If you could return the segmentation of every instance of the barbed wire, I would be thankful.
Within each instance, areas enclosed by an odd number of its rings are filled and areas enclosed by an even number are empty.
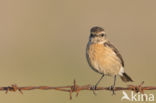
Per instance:
[[[0,91],[5,91],[5,93],[12,92],[14,92],[18,91],[22,94],[23,94],[23,90],[33,90],[37,89],[42,90],[56,90],[65,92],[69,92],[70,96],[70,99],[72,99],[72,93],[75,92],[76,92],[76,96],[78,96],[80,91],[85,90],[95,91],[100,90],[106,90],[111,91],[113,90],[109,87],[97,87],[96,90],[93,90],[92,85],[86,85],[80,86],[76,84],[76,80],[74,80],[73,85],[65,86],[52,87],[50,86],[28,86],[20,87],[15,84],[10,86],[4,87],[0,87]],[[144,94],[144,90],[156,90],[156,86],[143,86],[144,82],[145,81],[141,82],[141,84],[137,85],[129,85],[126,87],[116,87],[115,86],[114,91],[125,90],[131,90],[136,92],[140,92],[140,93]]]

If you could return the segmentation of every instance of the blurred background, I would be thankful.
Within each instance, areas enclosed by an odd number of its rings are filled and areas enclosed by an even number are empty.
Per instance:
[[[55,0],[0,0],[0,71],[0,86],[8,86],[12,84],[16,84],[20,86],[39,86],[39,85],[56,86],[71,85],[76,78],[78,85],[95,84],[100,77],[100,75],[91,70],[87,63],[85,55],[86,45],[88,41],[90,28],[93,26],[100,26],[104,28],[110,41],[117,47],[122,55],[125,62],[125,71],[132,77],[135,82],[131,83],[123,83],[118,76],[116,86],[126,86],[130,84],[140,84],[143,80],[146,86],[156,86],[156,46],[156,11],[155,0],[61,0],[63,1]],[[41,103],[45,102],[47,103],[56,102],[54,103],[65,102],[75,103],[84,102],[88,103],[103,102],[114,102],[119,103],[121,102],[122,92],[116,92],[116,96],[112,96],[112,93],[107,91],[98,91],[95,97],[91,91],[81,91],[77,99],[73,94],[73,100],[69,101],[69,94],[67,93],[51,90],[47,91],[35,90],[33,91],[23,91],[25,95],[22,95],[18,92],[14,93],[10,92],[7,94],[1,90],[0,95],[0,103]],[[100,84],[100,86],[110,86],[113,82],[113,77],[105,77]],[[146,93],[152,93],[156,95],[156,91],[146,91]]]

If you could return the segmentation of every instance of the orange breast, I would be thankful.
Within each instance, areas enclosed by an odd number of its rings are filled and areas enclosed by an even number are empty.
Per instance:
[[[87,59],[89,64],[93,70],[97,72],[106,74],[107,75],[115,75],[119,73],[121,66],[120,61],[119,59],[111,48],[104,46],[104,44],[89,44],[87,48]]]

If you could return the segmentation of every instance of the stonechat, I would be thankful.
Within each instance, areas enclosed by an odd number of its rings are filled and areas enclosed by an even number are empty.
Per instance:
[[[112,86],[111,85],[111,89],[113,92],[114,95],[114,91],[116,80],[116,76],[119,75],[124,82],[131,82],[133,81],[130,76],[127,75],[124,71],[124,61],[121,55],[116,47],[110,43],[111,42],[107,39],[106,34],[103,28],[95,26],[96,27],[92,27],[90,31],[90,35],[86,50],[86,55],[88,63],[91,68],[92,69],[96,72],[102,75],[100,79],[97,82],[94,87],[94,91],[95,90],[97,86],[105,75],[110,76],[114,76],[114,82]]]

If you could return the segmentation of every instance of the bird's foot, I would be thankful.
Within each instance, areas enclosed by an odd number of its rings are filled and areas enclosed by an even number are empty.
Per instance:
[[[96,95],[95,89],[96,91],[97,87],[98,86],[94,85],[91,87],[91,90],[93,90],[93,94]]]
[[[115,86],[113,85],[108,88],[111,90],[112,90],[112,95],[115,95]]]

